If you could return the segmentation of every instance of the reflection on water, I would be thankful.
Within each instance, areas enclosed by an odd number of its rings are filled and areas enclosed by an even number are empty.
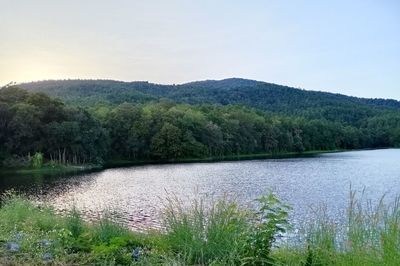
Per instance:
[[[45,177],[37,176],[0,177],[0,191],[12,188],[21,191],[40,201],[47,202],[54,206],[59,212],[64,212],[74,205],[83,212],[87,219],[95,220],[107,214],[114,220],[130,227],[138,229],[160,226],[160,214],[169,192],[186,203],[195,197],[217,198],[224,196],[232,196],[244,204],[251,204],[253,200],[271,189],[284,201],[289,203],[293,208],[291,215],[292,222],[299,223],[310,218],[313,214],[311,209],[322,204],[326,204],[329,217],[334,217],[339,221],[347,205],[350,183],[355,190],[366,189],[366,198],[377,199],[385,193],[388,200],[400,193],[400,149],[390,149],[388,150],[359,151],[329,154],[324,154],[316,157],[272,160],[260,160],[246,161],[138,166],[134,167],[111,169],[93,173],[70,176]]]

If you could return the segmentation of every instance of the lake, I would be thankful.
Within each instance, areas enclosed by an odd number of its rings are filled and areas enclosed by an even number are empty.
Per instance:
[[[348,204],[350,187],[359,192],[365,190],[364,197],[373,200],[379,200],[382,195],[386,193],[385,200],[392,200],[400,191],[400,148],[379,150],[357,151],[321,154],[313,157],[284,159],[272,159],[226,162],[149,165],[109,169],[97,172],[67,176],[58,176],[44,177],[40,175],[20,176],[0,176],[0,191],[14,189],[37,201],[49,203],[59,212],[64,212],[75,206],[90,220],[95,220],[102,216],[106,215],[132,229],[156,228],[160,226],[160,215],[168,196],[176,197],[184,202],[189,202],[194,198],[204,197],[208,200],[223,197],[233,198],[244,205],[253,206],[255,199],[272,189],[283,201],[291,205],[293,209],[289,218],[295,224],[300,224],[316,215],[313,210],[322,205],[326,206],[328,216],[340,222]]]

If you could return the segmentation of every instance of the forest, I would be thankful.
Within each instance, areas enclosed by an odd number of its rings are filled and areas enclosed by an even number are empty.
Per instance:
[[[366,99],[324,92],[303,90],[275,84],[251,80],[232,78],[234,79],[200,81],[177,85],[163,85],[146,82],[126,82],[107,80],[54,80],[20,84],[21,87],[33,92],[43,92],[50,96],[59,98],[69,105],[82,106],[92,106],[101,103],[116,105],[126,102],[135,104],[152,102],[167,99],[177,103],[196,104],[237,105],[253,108],[266,112],[287,116],[299,116],[309,119],[325,119],[331,121],[350,124],[358,127],[366,119],[373,116],[382,115],[389,112],[400,112],[400,101],[385,99]]]
[[[224,104],[198,98],[192,95],[190,101],[178,100],[171,97],[150,97],[135,91],[136,96],[141,94],[141,100],[133,100],[112,87],[102,94],[98,93],[95,101],[88,95],[79,97],[73,89],[68,97],[55,90],[44,89],[45,93],[35,89],[23,89],[13,84],[0,89],[0,162],[3,167],[29,167],[35,154],[40,154],[46,162],[57,164],[92,164],[101,165],[112,160],[147,161],[171,161],[185,159],[220,158],[237,155],[299,153],[307,151],[325,151],[343,149],[352,149],[390,147],[400,146],[400,114],[399,103],[393,100],[371,100],[313,92],[302,100],[286,94],[272,96],[279,99],[263,108],[257,108],[259,103],[248,104],[232,101]],[[304,91],[292,89],[291,93],[310,93]],[[268,101],[267,97],[259,97],[259,102]],[[249,101],[253,96],[243,97],[243,101]],[[283,103],[283,98],[292,101]],[[73,96],[80,100],[73,102]],[[249,81],[243,80],[245,87]],[[193,89],[199,85],[192,84]],[[217,92],[219,88],[211,88]],[[77,90],[81,93],[86,90]]]

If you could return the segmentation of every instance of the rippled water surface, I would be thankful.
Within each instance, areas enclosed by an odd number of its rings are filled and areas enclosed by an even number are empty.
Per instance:
[[[284,201],[292,206],[291,220],[296,224],[308,219],[313,215],[312,208],[325,203],[329,215],[340,220],[349,200],[349,187],[359,191],[365,189],[365,197],[376,201],[386,192],[386,199],[393,199],[396,194],[400,194],[400,149],[360,151],[325,154],[309,158],[204,163],[153,165],[111,169],[93,173],[65,177],[19,176],[0,176],[0,190],[4,191],[11,188],[21,191],[41,201],[48,202],[61,212],[68,210],[74,205],[78,207],[88,219],[96,219],[106,212],[114,219],[132,228],[156,227],[160,225],[159,218],[166,197],[171,193],[183,201],[204,196],[217,198],[224,196],[234,197],[244,205],[251,204],[253,200],[271,189]]]

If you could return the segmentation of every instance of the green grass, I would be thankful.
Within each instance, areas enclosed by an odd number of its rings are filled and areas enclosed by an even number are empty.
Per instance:
[[[365,199],[363,194],[357,198],[356,192],[351,192],[349,206],[347,212],[347,225],[343,228],[338,228],[336,224],[327,218],[322,209],[320,218],[313,222],[308,224],[306,232],[306,241],[300,245],[294,247],[282,248],[276,251],[274,255],[282,265],[363,265],[400,265],[400,199],[398,197],[389,204],[384,204],[383,197],[379,202],[373,203]]]
[[[165,223],[167,232],[165,239],[167,245],[171,251],[187,264],[210,264],[214,263],[227,264],[234,264],[240,261],[247,239],[246,233],[250,228],[246,213],[240,210],[235,203],[231,203],[226,200],[221,200],[211,204],[211,208],[206,208],[203,200],[195,200],[190,207],[184,208],[182,203],[175,199],[169,199],[165,214]]]
[[[275,241],[289,228],[286,220],[288,208],[271,194],[259,200],[260,206],[258,210],[244,210],[232,201],[225,199],[214,201],[196,200],[189,204],[185,204],[174,198],[167,199],[164,214],[164,227],[163,231],[134,232],[104,219],[96,223],[88,223],[83,221],[78,211],[74,209],[68,215],[59,216],[48,206],[37,206],[25,199],[14,195],[4,195],[3,203],[0,209],[0,265],[39,265],[50,263],[57,265],[308,265],[400,265],[400,198],[395,199],[391,204],[384,204],[383,200],[376,203],[369,202],[351,191],[346,228],[339,228],[329,220],[321,208],[320,218],[308,223],[305,227],[302,243],[287,244],[283,241]],[[17,251],[10,251],[6,244],[15,243],[20,247]],[[140,255],[137,261],[131,256],[134,250],[139,251]]]

